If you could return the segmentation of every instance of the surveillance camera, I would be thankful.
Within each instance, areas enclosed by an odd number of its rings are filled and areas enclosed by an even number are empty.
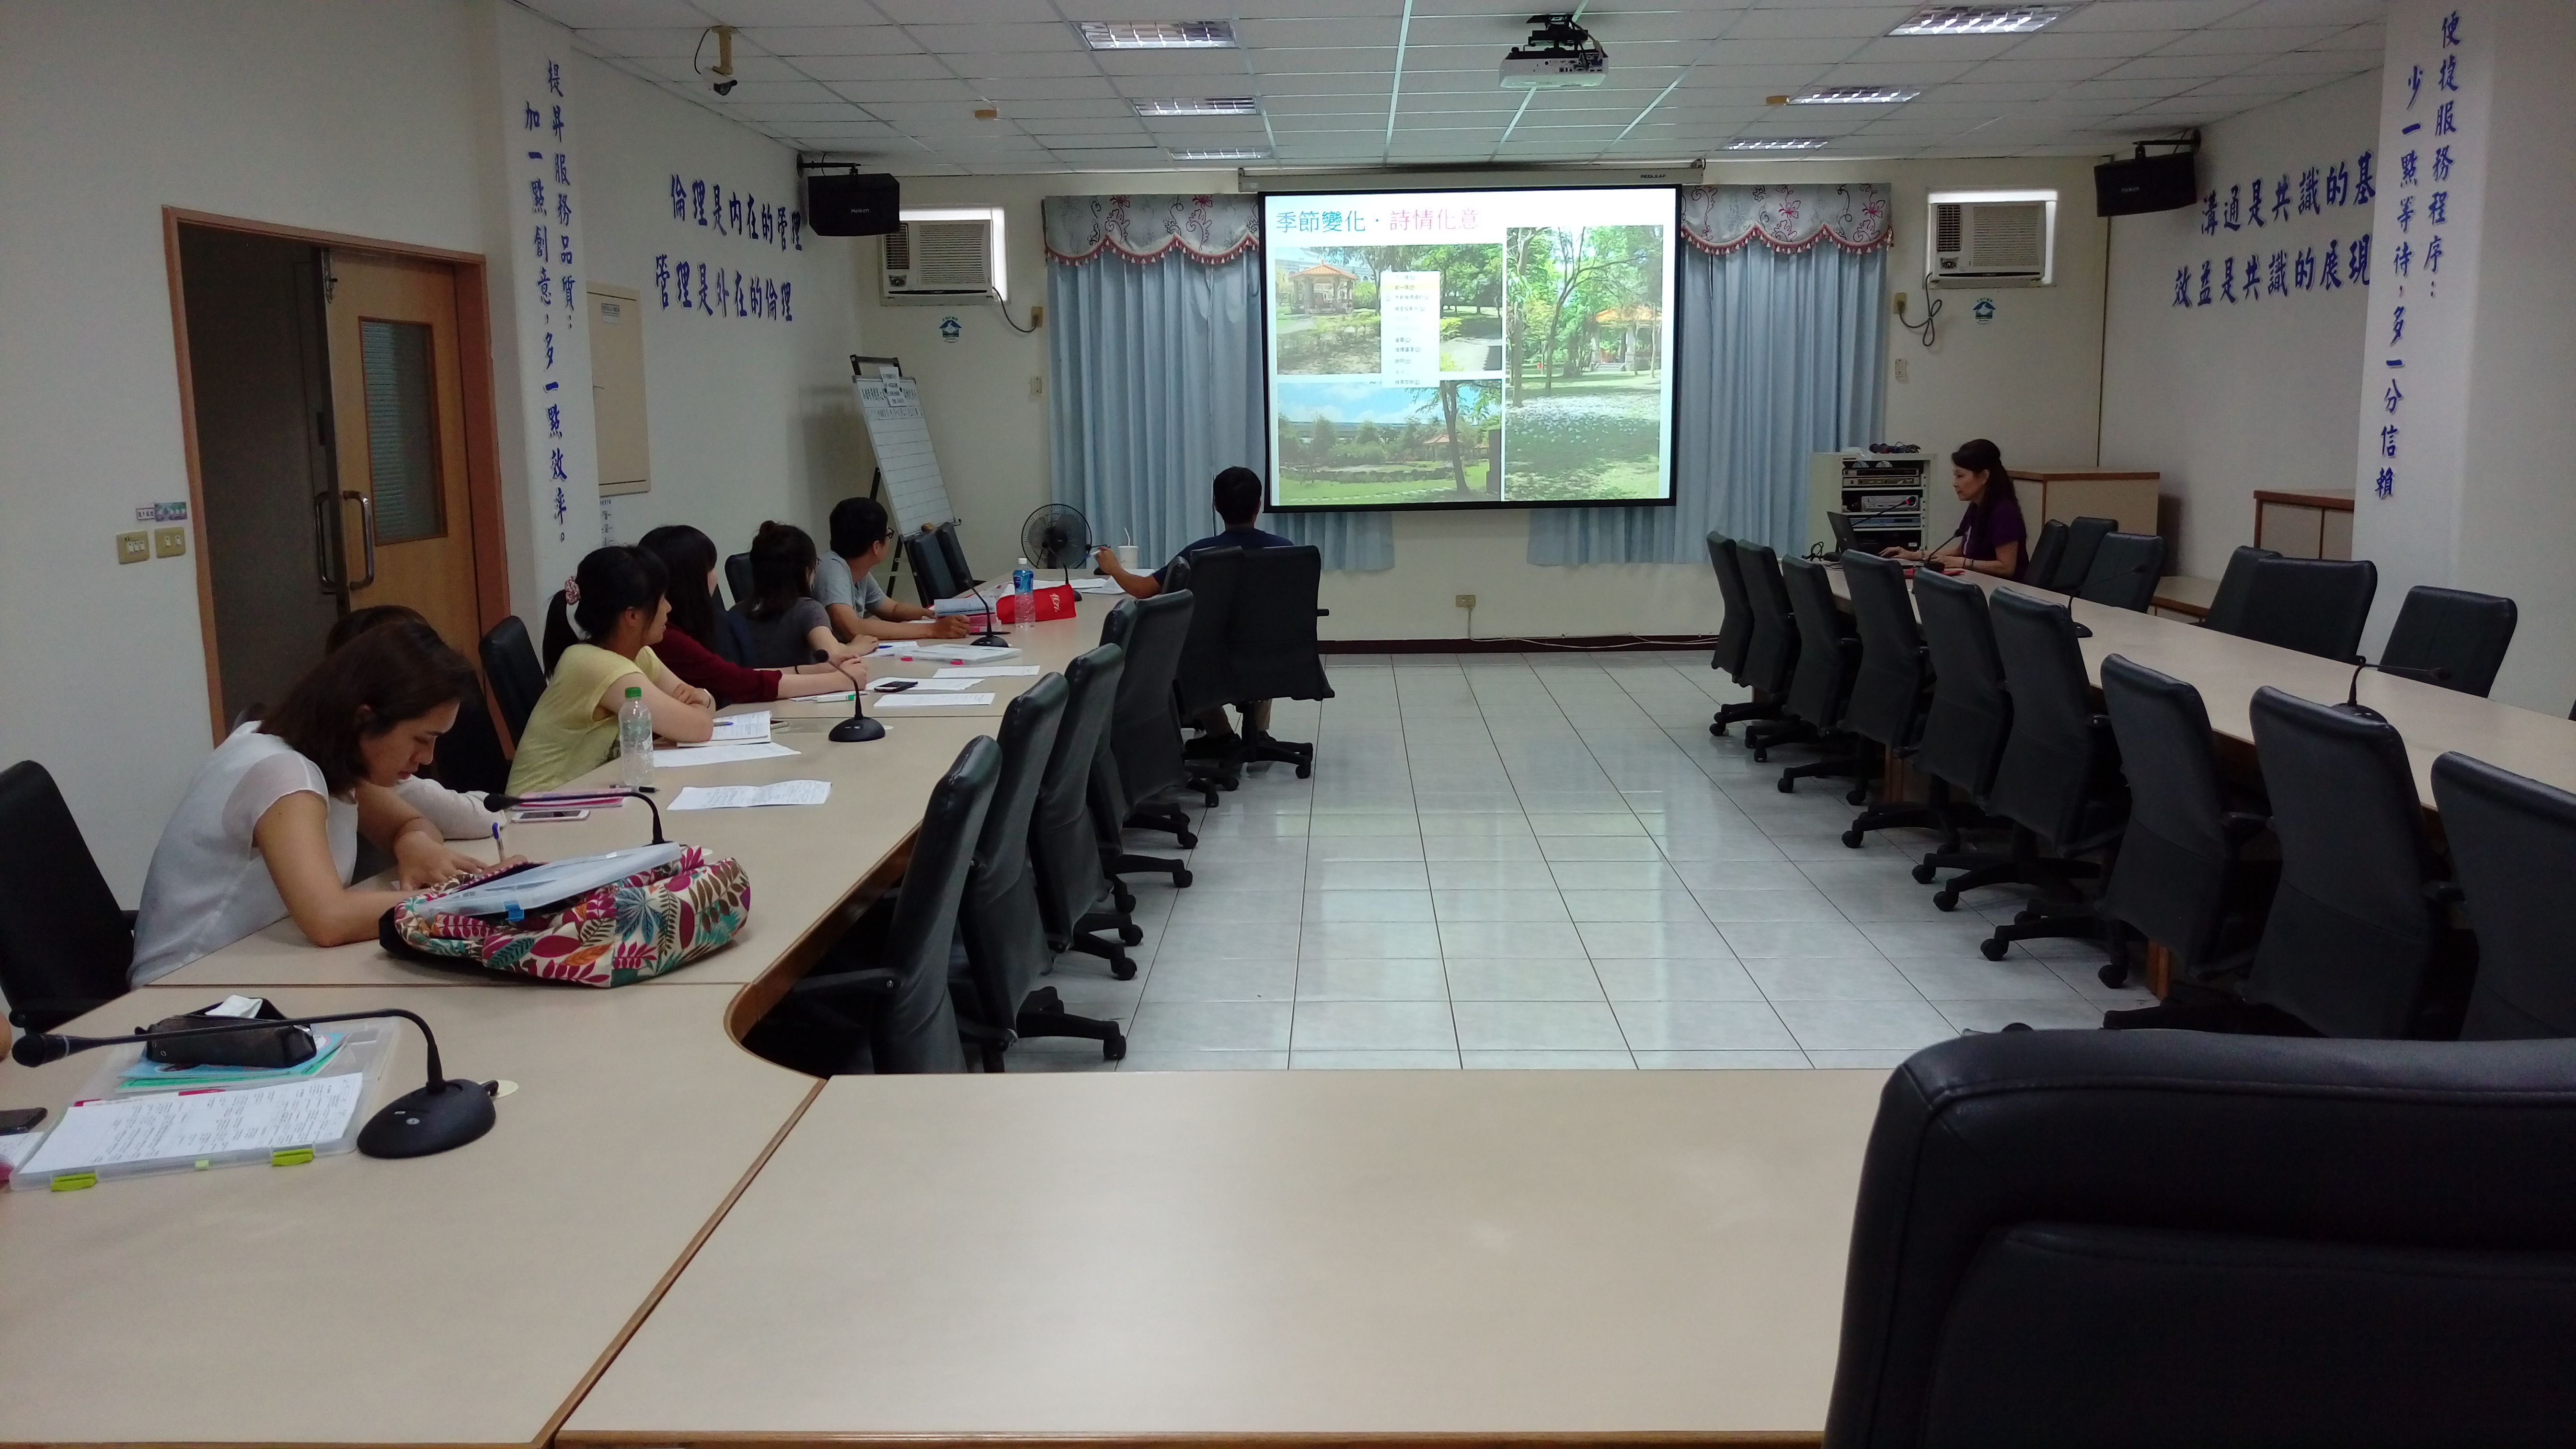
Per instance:
[[[737,79],[732,77],[726,77],[715,81],[711,85],[712,92],[719,96],[727,96],[733,91],[738,83]]]

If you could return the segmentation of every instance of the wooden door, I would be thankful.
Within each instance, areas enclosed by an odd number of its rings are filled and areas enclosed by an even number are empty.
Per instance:
[[[473,507],[465,439],[466,411],[455,276],[445,263],[333,247],[326,255],[327,320],[344,570],[351,610],[385,604],[408,605],[426,617],[451,646],[471,657],[479,634]]]

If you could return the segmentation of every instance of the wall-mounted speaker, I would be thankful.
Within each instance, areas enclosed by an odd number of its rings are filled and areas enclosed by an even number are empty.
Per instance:
[[[804,177],[807,225],[812,232],[826,236],[859,236],[891,234],[900,228],[898,179],[889,174],[857,173],[809,173]]]

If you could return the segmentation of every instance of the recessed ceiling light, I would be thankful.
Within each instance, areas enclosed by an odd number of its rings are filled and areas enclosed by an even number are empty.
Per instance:
[[[1789,98],[1790,104],[1892,104],[1913,100],[1921,94],[1918,88],[1879,86],[1875,87],[1833,87],[1812,89]]]
[[[1264,147],[1212,147],[1208,148],[1169,148],[1166,153],[1173,159],[1180,161],[1236,161],[1269,159],[1270,151]]]
[[[1136,114],[1147,117],[1172,116],[1251,115],[1260,113],[1258,98],[1246,96],[1226,97],[1142,99],[1131,101]]]
[[[2041,30],[2076,8],[2071,4],[2039,4],[2035,5],[1937,5],[1925,7],[1889,32],[1892,36],[1937,36],[2014,34]]]
[[[1729,142],[1725,149],[1736,151],[1779,151],[1816,149],[1830,144],[1829,138],[1807,137],[1782,137],[1778,138],[1744,138]]]
[[[1088,47],[1097,50],[1124,49],[1235,48],[1237,43],[1230,21],[1213,20],[1205,21],[1082,21],[1080,30]]]

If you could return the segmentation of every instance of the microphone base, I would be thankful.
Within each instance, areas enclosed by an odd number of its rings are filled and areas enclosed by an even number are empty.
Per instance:
[[[874,741],[885,736],[885,726],[873,717],[857,716],[833,726],[827,737],[832,741],[845,743]]]
[[[978,647],[1007,647],[1007,641],[995,631],[989,628],[968,641],[970,645]]]
[[[370,1119],[358,1135],[357,1148],[364,1155],[382,1158],[406,1158],[432,1155],[460,1147],[482,1137],[494,1126],[497,1116],[491,1093],[484,1084],[461,1079],[452,1079],[435,1087],[427,1086],[394,1099]]]

